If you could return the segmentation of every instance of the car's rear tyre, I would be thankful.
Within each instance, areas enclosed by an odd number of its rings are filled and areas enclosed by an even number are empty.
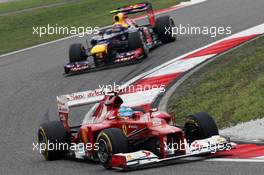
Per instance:
[[[128,151],[128,141],[121,129],[117,128],[108,128],[110,129],[106,129],[100,132],[97,138],[97,143],[99,148],[97,151],[97,155],[99,159],[99,162],[107,169],[108,169],[112,168],[112,164],[111,159],[113,154],[122,153],[127,153]]]
[[[218,129],[216,124],[212,117],[207,113],[205,112],[201,112],[196,114],[188,116],[186,119],[186,122],[184,128],[187,140],[190,143],[194,141],[195,140],[210,138],[210,137],[215,135],[219,135]]]
[[[79,43],[77,44],[72,44],[69,49],[69,59],[70,63],[72,63],[86,60],[87,58],[86,54],[85,53],[85,49],[83,45]]]
[[[145,43],[144,42],[140,32],[138,31],[130,33],[128,35],[128,49],[131,50],[135,50],[139,48],[142,48],[143,50],[143,58],[147,58],[148,56],[149,50]]]
[[[175,27],[175,24],[173,20],[170,16],[160,16],[162,17],[158,17],[156,21],[156,28],[155,28],[159,38],[162,42],[162,43],[166,43],[171,42],[176,40],[176,36],[174,35],[172,35],[173,27]]]
[[[41,153],[46,160],[55,160],[61,158],[64,153],[68,152],[70,144],[70,135],[64,127],[62,123],[58,121],[53,121],[45,123],[44,123],[40,125],[38,132],[38,140],[39,146],[42,146],[42,150],[43,149]]]

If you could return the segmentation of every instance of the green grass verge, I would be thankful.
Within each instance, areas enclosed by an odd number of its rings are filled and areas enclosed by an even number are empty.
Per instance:
[[[14,1],[7,2],[3,3],[0,3],[0,14],[3,13],[12,12],[14,11],[26,9],[40,6],[44,5],[53,4],[61,2],[65,2],[65,0],[16,0]]]
[[[112,1],[106,0],[88,0],[83,0],[78,3],[72,3],[66,4],[62,6],[45,9],[40,9],[8,16],[0,17],[0,41],[1,45],[0,50],[0,54],[1,54],[19,49],[24,48],[41,43],[64,37],[66,37],[62,35],[58,35],[39,37],[37,35],[33,35],[33,26],[47,26],[47,24],[54,25],[58,24],[58,26],[101,26],[111,24],[112,20],[112,15],[109,14],[109,11],[121,6],[136,3],[142,2],[142,0],[126,1],[128,0],[116,0]],[[150,0],[153,4],[154,9],[161,9],[170,6],[184,0]]]
[[[216,59],[216,60],[203,67],[183,83],[170,98],[167,106],[168,112],[176,116],[176,121],[182,124],[184,120],[183,116],[202,111],[207,111],[214,117],[219,127],[228,127],[236,124],[240,122],[244,122],[253,119],[264,117],[264,49],[264,37],[261,37]]]

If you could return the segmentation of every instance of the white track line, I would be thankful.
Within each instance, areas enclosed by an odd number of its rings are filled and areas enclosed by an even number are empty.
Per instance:
[[[246,162],[251,163],[249,162],[259,163],[263,163],[264,161],[264,159],[256,159],[258,158],[251,159],[253,158],[249,159],[245,159],[229,158],[215,158],[206,160],[203,161],[216,162]]]
[[[209,54],[211,55],[207,55],[196,57],[191,58],[193,59],[182,60],[176,61],[173,63],[154,72],[155,73],[150,74],[143,78],[147,78],[160,76],[168,74],[183,72],[185,72],[189,70],[193,67],[210,58],[216,55],[217,54]]]

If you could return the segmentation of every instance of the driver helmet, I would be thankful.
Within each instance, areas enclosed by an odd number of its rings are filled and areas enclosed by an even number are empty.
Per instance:
[[[132,117],[133,113],[134,112],[132,108],[124,106],[121,106],[118,111],[118,116],[121,117],[129,117],[127,118]]]

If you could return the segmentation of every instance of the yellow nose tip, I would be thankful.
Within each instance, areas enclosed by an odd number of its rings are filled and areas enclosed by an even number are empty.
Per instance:
[[[99,44],[101,45],[96,45],[92,48],[90,52],[91,52],[92,56],[93,55],[97,53],[103,53],[103,52],[107,53],[107,45],[105,44]]]

